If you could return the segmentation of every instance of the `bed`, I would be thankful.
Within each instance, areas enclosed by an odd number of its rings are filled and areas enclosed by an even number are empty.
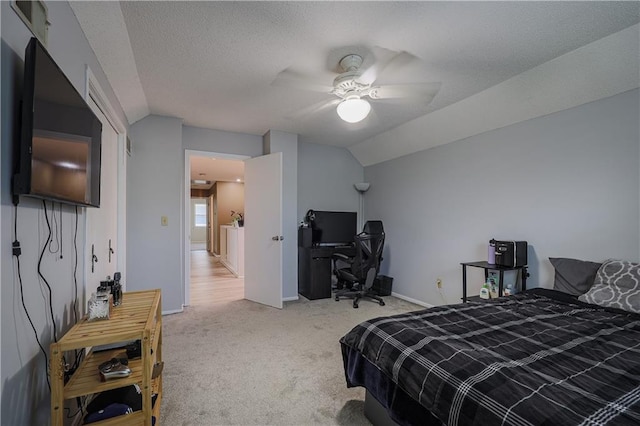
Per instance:
[[[588,291],[580,296],[557,290],[535,289],[509,297],[488,301],[444,306],[366,321],[358,325],[340,340],[347,386],[364,386],[375,407],[384,411],[395,423],[403,425],[553,425],[640,424],[640,264],[611,260],[598,266],[596,279],[587,277]],[[555,288],[560,288],[557,267]]]

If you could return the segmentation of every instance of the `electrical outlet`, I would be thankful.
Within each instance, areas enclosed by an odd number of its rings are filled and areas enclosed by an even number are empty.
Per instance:
[[[442,281],[439,277],[436,281],[436,284],[439,289],[442,288]]]
[[[166,216],[161,216],[161,226],[168,226],[168,217]]]

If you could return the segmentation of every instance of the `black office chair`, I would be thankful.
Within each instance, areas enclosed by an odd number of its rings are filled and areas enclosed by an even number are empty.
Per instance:
[[[335,300],[339,301],[342,297],[353,299],[353,307],[358,309],[358,301],[363,298],[367,298],[377,301],[382,306],[386,305],[384,300],[373,292],[373,285],[379,271],[385,237],[382,221],[368,221],[360,234],[356,235],[354,239],[356,251],[355,257],[349,257],[340,253],[334,254],[334,272],[338,280],[338,287],[348,287],[335,293]],[[347,265],[339,268],[340,264]]]

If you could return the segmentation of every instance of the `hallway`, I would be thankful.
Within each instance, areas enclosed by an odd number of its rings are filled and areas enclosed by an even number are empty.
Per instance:
[[[205,250],[199,250],[195,251],[191,251],[191,272],[190,297],[192,306],[201,305],[207,305],[217,303],[225,303],[231,301],[240,300],[244,298],[244,282],[243,278],[237,278],[232,274],[220,263],[219,259],[211,255]]]

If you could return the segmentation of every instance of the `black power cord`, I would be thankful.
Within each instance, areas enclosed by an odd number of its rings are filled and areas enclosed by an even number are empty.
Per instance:
[[[63,259],[63,228],[62,207],[62,203],[59,203],[59,221],[60,225],[59,230],[60,252],[60,259]]]
[[[57,328],[53,312],[52,297],[52,290],[50,285],[42,273],[41,269],[41,265],[43,257],[48,245],[51,241],[52,231],[48,216],[47,208],[45,199],[44,201],[43,199],[44,213],[49,233],[47,239],[44,244],[38,261],[37,270],[38,274],[45,284],[48,290],[49,296],[49,301],[50,314],[53,326],[53,337],[55,342],[58,343],[57,334]]]
[[[13,255],[15,257],[17,265],[17,271],[19,283],[22,306],[33,331],[38,345],[45,358],[45,368],[47,384],[50,391],[51,387],[49,376],[49,363],[47,354],[39,339],[38,334],[30,315],[27,309],[24,297],[23,283],[21,275],[21,268],[20,261],[21,249],[20,244],[17,238],[17,204],[15,204],[14,221],[14,241],[12,245]]]
[[[75,227],[73,243],[74,243],[74,267],[73,276],[75,296],[72,305],[74,317],[74,323],[78,323],[78,318],[79,316],[77,303],[78,297],[78,282],[77,278],[78,260],[78,249],[77,245],[78,227],[79,220],[78,219],[78,206],[75,206]],[[73,365],[71,368],[74,372],[78,367],[82,358],[83,351],[79,351],[75,350],[75,360]]]
[[[77,397],[76,399],[78,407],[78,408],[75,413],[71,414],[71,409],[67,407],[63,409],[67,412],[66,418],[67,416],[67,419],[71,419],[75,418],[78,414],[82,412],[84,415],[84,407],[83,409],[84,400],[80,398],[82,397]]]
[[[53,201],[51,206],[52,214],[52,221],[53,227],[56,232],[51,234],[56,238],[50,237],[48,244],[48,249],[51,254],[57,254],[61,250],[60,241],[61,241],[60,236],[59,230],[58,221],[55,214],[55,205]],[[46,208],[46,202],[45,204],[45,210]],[[46,210],[45,213],[46,216]]]
[[[73,276],[75,293],[75,297],[73,303],[73,307],[75,323],[77,323],[79,314],[78,313],[77,303],[78,295],[78,283],[77,279],[78,259],[78,249],[77,245],[78,227],[78,206],[75,206],[75,224],[74,241],[73,239],[74,245],[74,269]]]

